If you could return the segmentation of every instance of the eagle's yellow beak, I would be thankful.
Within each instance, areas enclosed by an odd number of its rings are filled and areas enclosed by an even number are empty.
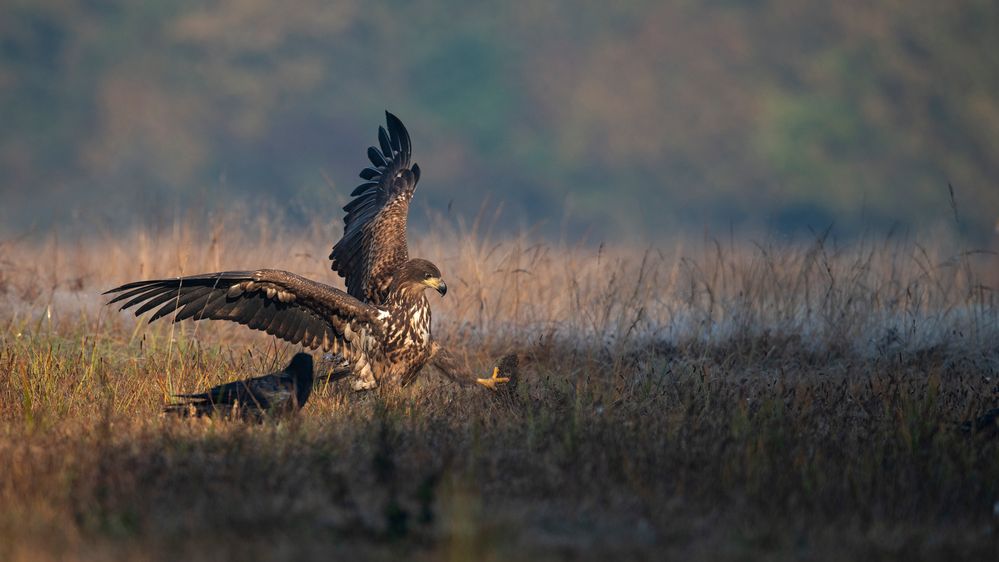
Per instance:
[[[447,285],[442,279],[438,278],[429,278],[424,281],[425,285],[436,290],[441,296],[445,295],[447,291]]]

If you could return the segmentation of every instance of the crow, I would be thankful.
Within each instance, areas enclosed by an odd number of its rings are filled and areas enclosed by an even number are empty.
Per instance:
[[[313,359],[308,353],[297,353],[283,371],[228,383],[214,387],[203,393],[174,395],[187,401],[167,405],[164,409],[165,413],[189,417],[222,415],[236,418],[262,420],[266,417],[284,417],[295,413],[302,408],[310,396],[313,386]]]

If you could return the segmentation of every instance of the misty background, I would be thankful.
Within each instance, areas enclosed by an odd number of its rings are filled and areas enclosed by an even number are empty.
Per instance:
[[[992,1],[801,2],[796,0],[730,0],[659,2],[517,2],[490,7],[438,0],[411,2],[224,0],[215,1],[5,0],[0,10],[0,232],[9,235],[73,226],[110,228],[234,206],[254,212],[277,209],[292,223],[324,217],[339,226],[343,205],[389,108],[408,126],[423,173],[412,217],[419,224],[431,212],[459,218],[502,209],[496,228],[606,239],[655,240],[686,229],[759,229],[793,232],[834,227],[844,235],[875,229],[929,230],[947,224],[975,242],[994,240],[999,210],[999,3]],[[954,187],[959,221],[955,219],[947,184]]]

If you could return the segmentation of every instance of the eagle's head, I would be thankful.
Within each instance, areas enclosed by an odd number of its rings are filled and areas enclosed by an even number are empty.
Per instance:
[[[425,259],[411,259],[406,262],[395,272],[392,284],[392,292],[399,291],[406,293],[413,293],[424,290],[429,287],[434,289],[443,297],[447,291],[447,285],[441,278],[441,273],[437,266]]]

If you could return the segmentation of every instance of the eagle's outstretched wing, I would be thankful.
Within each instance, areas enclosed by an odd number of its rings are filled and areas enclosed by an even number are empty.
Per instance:
[[[116,295],[108,304],[125,301],[122,310],[142,304],[135,312],[136,316],[157,308],[149,322],[175,312],[174,322],[190,318],[196,320],[205,319],[230,320],[268,333],[291,343],[351,355],[356,348],[365,344],[359,340],[364,333],[375,336],[381,334],[383,312],[339,290],[284,271],[263,269],[255,271],[234,271],[168,279],[133,282],[105,292]]]
[[[408,259],[407,238],[406,232],[409,205],[420,176],[420,168],[415,164],[411,164],[411,141],[407,130],[400,120],[386,111],[387,129],[380,127],[378,133],[379,147],[369,147],[367,155],[373,166],[361,171],[360,176],[365,181],[350,194],[353,198],[344,208],[345,213],[343,238],[335,244],[330,255],[333,270],[345,279],[348,293],[359,300],[374,304],[384,304],[391,282],[393,272]]]

